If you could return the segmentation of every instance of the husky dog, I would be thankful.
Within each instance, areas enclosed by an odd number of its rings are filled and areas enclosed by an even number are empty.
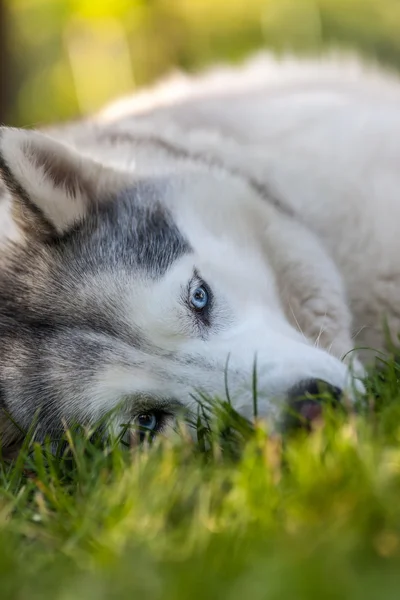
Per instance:
[[[2,177],[0,287],[0,403],[17,427],[4,417],[1,422],[3,445],[15,443],[37,414],[38,439],[58,433],[68,423],[92,424],[119,405],[118,423],[136,422],[154,432],[171,428],[179,411],[196,412],[196,392],[225,398],[227,385],[232,406],[249,419],[253,410],[252,372],[257,361],[258,414],[277,424],[289,402],[316,392],[322,381],[333,397],[354,399],[367,352],[353,353],[355,345],[384,351],[384,318],[394,336],[400,331],[400,84],[395,77],[369,69],[352,59],[281,60],[261,54],[239,68],[218,68],[196,78],[177,76],[147,92],[119,102],[91,118],[39,132],[4,127],[0,129],[0,169]],[[315,412],[305,402],[303,416],[311,419]]]

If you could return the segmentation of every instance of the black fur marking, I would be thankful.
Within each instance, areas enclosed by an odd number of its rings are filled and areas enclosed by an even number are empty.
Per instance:
[[[0,409],[7,409],[6,398],[4,389],[4,385],[0,383]]]

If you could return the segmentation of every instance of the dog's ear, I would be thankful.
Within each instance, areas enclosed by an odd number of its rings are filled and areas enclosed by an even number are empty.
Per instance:
[[[12,215],[18,227],[27,233],[42,237],[58,236],[63,234],[83,219],[92,205],[108,195],[106,191],[122,187],[124,178],[121,174],[105,167],[87,158],[81,156],[75,151],[45,135],[37,132],[5,127],[0,127],[0,173],[4,182],[12,197]]]

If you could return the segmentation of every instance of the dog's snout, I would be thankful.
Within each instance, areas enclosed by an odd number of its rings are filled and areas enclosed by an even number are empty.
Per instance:
[[[308,379],[300,382],[291,388],[288,393],[288,398],[289,404],[287,414],[285,417],[284,430],[302,429],[311,430],[312,423],[322,415],[322,407],[324,402],[329,402],[335,404],[339,403],[342,393],[341,389],[322,380],[314,379]]]
[[[309,399],[310,397],[315,398],[319,398],[328,396],[334,400],[339,400],[342,394],[342,390],[339,388],[319,379],[308,379],[300,382],[294,386],[289,390],[289,399],[295,401]]]

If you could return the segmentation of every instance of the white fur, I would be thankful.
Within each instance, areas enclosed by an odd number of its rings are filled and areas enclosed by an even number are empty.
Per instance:
[[[299,250],[295,277],[304,289],[310,275],[300,254],[313,244],[319,247],[309,250],[316,255],[313,267],[317,278],[322,276],[332,282],[336,279],[347,299],[347,306],[352,317],[351,330],[355,345],[381,350],[385,347],[382,320],[386,317],[394,339],[400,330],[400,271],[397,264],[400,251],[400,237],[398,233],[400,174],[400,83],[396,76],[348,57],[301,60],[290,57],[281,61],[262,55],[247,63],[241,70],[221,69],[192,82],[186,78],[184,86],[172,81],[169,96],[148,92],[140,103],[134,101],[111,106],[98,117],[101,122],[113,122],[116,128],[142,133],[152,131],[193,152],[203,153],[268,185],[295,213],[296,219],[274,235],[284,237],[288,254]],[[154,162],[138,152],[134,168],[148,170]],[[281,267],[268,236],[266,242],[279,277]],[[269,233],[282,224],[282,217],[274,217]],[[326,306],[331,296],[327,289],[321,298],[321,307]],[[325,269],[327,261],[331,262],[331,276]],[[342,315],[349,331],[349,315]],[[275,244],[284,259],[286,250]],[[324,256],[325,267],[317,269]],[[289,301],[296,304],[297,295]]]
[[[212,394],[224,394],[224,368],[229,355],[231,393],[236,407],[249,416],[252,408],[251,372],[257,355],[260,407],[262,414],[277,414],[275,400],[281,403],[291,386],[303,379],[320,378],[353,394],[349,363],[363,373],[355,355],[348,355],[355,345],[385,349],[382,320],[387,317],[392,335],[400,333],[400,236],[398,231],[400,176],[400,82],[395,78],[351,60],[278,61],[260,57],[238,71],[219,70],[195,80],[183,78],[133,100],[113,105],[92,120],[48,133],[77,150],[83,160],[87,156],[108,168],[123,170],[125,178],[175,176],[165,184],[163,200],[171,209],[176,221],[194,249],[194,255],[180,259],[159,283],[136,279],[121,294],[120,307],[127,324],[142,328],[154,344],[169,352],[200,357],[198,366],[164,362],[162,357],[142,355],[145,366],[140,371],[118,366],[101,373],[90,391],[90,412],[100,414],[113,406],[118,398],[135,394],[176,397],[187,401],[194,386]],[[203,338],[193,332],[191,320],[177,301],[195,266],[215,293],[218,328]],[[113,274],[106,274],[104,280],[88,281],[88,289],[112,289]],[[269,188],[282,204],[283,210],[258,194],[256,188]],[[21,167],[15,147],[10,151],[27,187],[33,178]],[[111,128],[118,140],[98,142],[101,127]],[[208,372],[201,364],[202,357],[212,361],[216,368]],[[159,376],[165,365],[172,370],[169,377]],[[169,144],[182,154],[168,151]]]

